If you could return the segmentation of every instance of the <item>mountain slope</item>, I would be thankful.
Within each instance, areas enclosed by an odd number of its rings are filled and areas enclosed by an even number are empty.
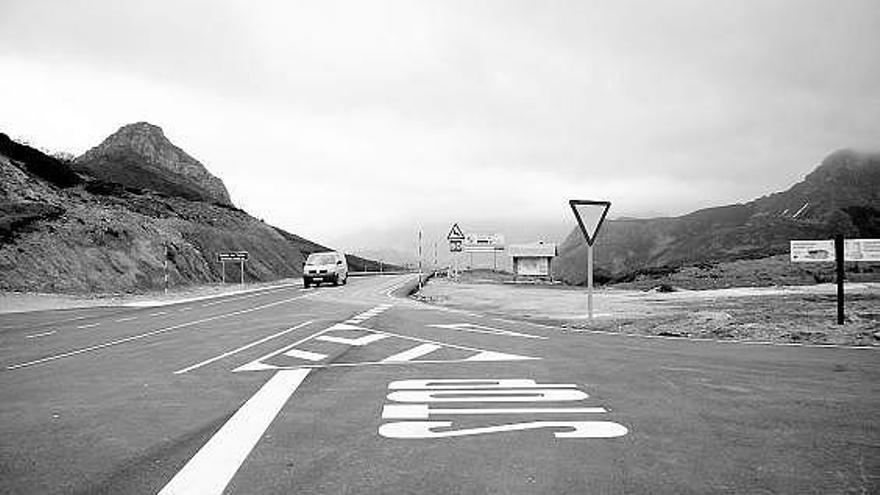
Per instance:
[[[626,279],[636,273],[708,262],[760,258],[788,252],[790,239],[826,239],[839,232],[849,237],[880,237],[880,153],[861,153],[845,150],[832,153],[802,181],[787,190],[746,203],[699,210],[681,217],[607,221],[597,239],[595,252],[597,272],[601,278]],[[586,279],[586,250],[580,231],[572,231],[560,247],[560,256],[554,263],[554,275],[568,283],[579,284]]]
[[[156,192],[140,183],[117,184],[91,177],[87,168],[79,168],[82,177],[72,172],[67,164],[33,149],[13,142],[0,133],[0,290],[82,293],[95,292],[138,292],[163,288],[165,251],[168,246],[168,273],[171,287],[221,280],[221,264],[215,261],[217,251],[248,250],[251,258],[245,265],[245,281],[266,281],[301,275],[302,261],[311,252],[328,248],[267,224],[230,205],[212,200],[195,200],[187,195],[172,195],[168,190]],[[118,147],[117,154],[134,156],[138,153]]]

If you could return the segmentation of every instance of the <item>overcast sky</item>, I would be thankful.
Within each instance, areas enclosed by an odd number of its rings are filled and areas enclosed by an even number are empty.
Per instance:
[[[569,215],[567,198],[612,200],[611,217],[680,214],[702,207],[744,201],[785,188],[804,177],[828,152],[845,147],[880,149],[880,0],[531,1],[276,2],[67,0],[0,0],[0,131],[52,150],[80,154],[126,123],[146,120],[162,127],[171,140],[198,159],[225,182],[235,203],[254,215],[296,233],[327,243],[346,238],[344,232],[450,222],[556,222]]]

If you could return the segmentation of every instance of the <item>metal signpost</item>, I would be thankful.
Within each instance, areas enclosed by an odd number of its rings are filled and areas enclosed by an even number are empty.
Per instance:
[[[230,261],[238,261],[240,265],[240,284],[244,286],[244,264],[249,258],[249,253],[246,251],[235,251],[233,252],[221,252],[217,253],[217,261],[222,263],[222,278],[224,285],[226,281],[225,274],[225,262]]]
[[[452,254],[453,252],[453,277],[457,277],[458,273],[458,253],[461,253],[463,249],[462,244],[465,239],[465,236],[457,223],[454,223],[450,231],[447,236],[447,239],[449,243],[449,249]]]
[[[790,240],[790,256],[791,262],[835,262],[836,268],[837,300],[837,323],[842,326],[845,322],[844,303],[844,282],[845,276],[844,265],[845,261],[857,262],[862,261],[880,261],[880,239],[853,239],[845,240],[843,235],[837,235],[834,240]]]
[[[579,200],[570,200],[569,203],[587,243],[587,275],[588,297],[588,317],[590,322],[592,322],[593,316],[593,244],[599,229],[605,219],[611,203],[607,201]]]

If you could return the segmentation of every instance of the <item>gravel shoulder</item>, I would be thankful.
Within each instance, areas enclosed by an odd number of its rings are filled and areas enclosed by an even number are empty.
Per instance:
[[[146,307],[167,305],[243,293],[302,284],[301,279],[295,278],[263,283],[242,285],[234,284],[213,284],[174,289],[167,294],[161,292],[141,294],[108,294],[70,295],[29,292],[0,292],[0,314],[65,309],[101,307]]]
[[[609,288],[597,288],[594,297],[594,319],[591,323],[586,316],[586,294],[583,288],[492,283],[457,282],[436,277],[413,297],[431,304],[560,327],[572,330],[594,330],[629,334],[742,341],[828,345],[880,346],[880,283],[848,283],[846,287],[846,325],[836,325],[836,285],[820,284],[806,286],[744,287],[709,290],[681,290],[669,293]]]

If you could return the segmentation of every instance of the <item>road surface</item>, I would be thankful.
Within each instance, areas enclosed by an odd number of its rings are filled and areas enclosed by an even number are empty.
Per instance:
[[[871,349],[811,348],[650,339],[571,332],[428,306],[392,295],[408,276],[351,279],[346,287],[309,289],[289,287],[154,308],[100,308],[0,315],[0,493],[217,494],[446,493],[877,493],[880,489],[880,354]]]

